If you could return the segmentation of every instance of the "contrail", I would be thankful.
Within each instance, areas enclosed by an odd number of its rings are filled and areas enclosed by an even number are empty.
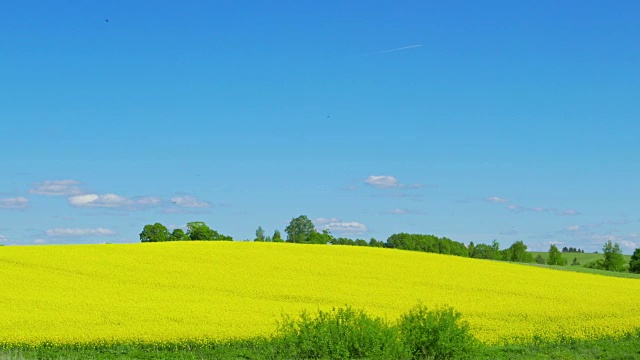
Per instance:
[[[370,53],[359,55],[360,56],[369,56],[379,54],[388,53],[402,50],[420,47],[423,45],[419,44],[417,45],[413,45],[397,48]]]

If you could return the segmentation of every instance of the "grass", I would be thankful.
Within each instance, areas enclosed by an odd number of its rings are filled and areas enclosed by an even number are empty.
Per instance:
[[[620,338],[611,338],[607,337],[595,340],[555,342],[540,342],[523,345],[511,345],[491,347],[483,347],[473,356],[475,359],[534,360],[550,359],[577,360],[605,359],[618,360],[631,360],[640,359],[640,334],[635,334]]]
[[[247,359],[257,360],[298,359],[294,357],[278,356],[275,345],[263,339],[257,338],[252,340],[202,345],[195,345],[191,347],[172,347],[160,348],[156,346],[134,345],[117,345],[97,347],[77,347],[69,346],[47,347],[17,347],[0,349],[0,360],[49,360],[68,359],[72,360],[89,359],[103,360],[122,359],[178,359],[182,360],[211,359],[224,360]],[[540,360],[544,359],[581,360],[629,360],[640,359],[640,335],[636,334],[619,339],[607,338],[585,341],[569,341],[561,343],[541,342],[522,345],[490,346],[480,346],[467,354],[469,358],[481,360],[512,360]]]

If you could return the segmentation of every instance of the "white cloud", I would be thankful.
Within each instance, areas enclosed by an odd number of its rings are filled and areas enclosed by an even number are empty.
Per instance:
[[[8,242],[8,238],[5,236],[0,234],[0,243],[4,243]]]
[[[113,230],[102,228],[88,229],[90,228],[56,228],[45,231],[47,235],[55,237],[60,236],[107,236],[116,234]]]
[[[44,244],[48,243],[48,241],[44,239],[37,239],[32,242],[35,244]]]
[[[509,201],[509,199],[503,198],[496,196],[492,196],[486,199],[486,200],[493,203],[508,203]],[[513,204],[512,206],[514,206]],[[511,206],[510,207],[511,209]]]
[[[178,206],[192,208],[196,208],[209,207],[210,203],[203,201],[201,201],[192,196],[178,196],[180,197],[175,197],[171,198],[171,200],[174,204]]]
[[[23,197],[18,196],[20,197],[10,198],[4,198],[0,199],[0,208],[11,209],[23,209],[29,206],[29,200]]]
[[[634,242],[625,240],[619,240],[618,243],[619,243],[621,247],[628,249],[632,251],[637,248],[638,248],[638,244]]]
[[[396,177],[392,176],[382,176],[373,175],[364,180],[364,182],[369,185],[380,188],[407,188],[414,189],[423,187],[423,184],[416,184],[408,185],[400,183]]]
[[[328,230],[334,233],[343,234],[358,235],[367,232],[367,228],[364,224],[357,222],[332,222],[323,226],[323,228]]]
[[[399,187],[400,184],[396,178],[392,176],[370,176],[365,180],[365,184],[366,183],[373,186],[381,188],[394,188]]]
[[[356,222],[345,222],[340,219],[336,218],[324,218],[320,217],[313,220],[314,224],[319,227],[319,230],[328,230],[334,233],[349,235],[358,235],[367,232],[367,228],[364,224]]]
[[[577,231],[581,229],[582,228],[578,225],[572,225],[574,226],[569,226],[565,228],[566,230],[573,231]]]
[[[615,245],[615,243],[619,244],[621,248],[625,250],[623,253],[628,253],[633,252],[636,248],[640,247],[640,243],[635,240],[640,237],[635,232],[630,234],[622,235],[618,236],[618,235],[595,234],[590,236],[590,239],[596,244],[602,246],[603,242],[608,241],[612,241]]]
[[[158,197],[140,197],[142,198],[137,198],[133,200],[135,204],[146,205],[157,205],[161,203],[163,201]]]
[[[79,181],[73,180],[67,179],[69,180],[47,180],[37,184],[35,188],[29,190],[29,193],[33,194],[58,196],[59,195],[78,195],[82,193],[82,191],[79,187],[80,183]]]
[[[563,211],[559,214],[561,215],[568,216],[577,215],[581,214],[576,210],[572,209],[568,209]]]
[[[97,194],[85,194],[83,195],[73,196],[68,199],[70,205],[80,207],[104,207],[113,208],[123,206],[130,205],[131,200],[121,196],[114,194],[105,194],[101,195]]]
[[[140,197],[132,199],[114,194],[84,194],[75,196],[69,197],[68,201],[70,205],[77,207],[96,207],[111,208],[128,207],[132,208],[138,206],[148,206],[160,204],[161,199],[157,197]]]

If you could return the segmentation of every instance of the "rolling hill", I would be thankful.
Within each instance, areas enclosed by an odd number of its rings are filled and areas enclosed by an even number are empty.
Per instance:
[[[328,309],[348,305],[391,320],[418,303],[432,307],[451,306],[462,313],[477,338],[488,344],[528,340],[536,336],[549,339],[559,337],[592,338],[604,335],[618,335],[640,327],[640,304],[637,299],[640,289],[640,281],[547,269],[510,263],[380,248],[278,243],[212,242],[172,242],[117,245],[67,245],[0,248],[0,344],[147,342],[243,338],[272,334],[281,315],[297,315],[302,310]]]

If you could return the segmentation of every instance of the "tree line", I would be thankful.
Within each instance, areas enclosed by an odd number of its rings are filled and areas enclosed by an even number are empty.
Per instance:
[[[189,222],[186,226],[187,230],[186,232],[180,228],[176,228],[170,233],[167,227],[160,223],[145,225],[140,235],[141,242],[156,242],[179,241],[232,241],[233,237],[223,235],[212,229],[203,222],[198,221],[196,222]]]
[[[584,253],[584,250],[582,249],[571,247],[563,247],[562,250],[563,253],[567,252],[572,253]]]
[[[401,233],[393,234],[386,241],[379,241],[372,237],[369,241],[362,239],[354,240],[342,237],[335,238],[327,229],[318,232],[311,220],[304,214],[290,220],[289,225],[285,228],[286,240],[282,238],[280,231],[276,229],[272,236],[267,236],[261,225],[256,229],[254,242],[285,242],[307,244],[324,244],[354,246],[366,246],[443,254],[473,258],[528,263],[535,263],[564,266],[568,263],[561,253],[584,253],[581,249],[563,247],[561,252],[554,243],[550,247],[547,260],[539,254],[535,259],[523,241],[517,241],[507,248],[501,250],[499,243],[495,240],[490,244],[475,244],[471,241],[468,246],[461,242],[455,241],[448,238],[431,235]],[[232,241],[233,237],[223,235],[212,229],[203,222],[188,222],[186,232],[180,228],[176,228],[171,232],[162,224],[145,225],[139,239],[144,242],[187,241]],[[586,267],[611,271],[628,271],[634,273],[640,273],[640,248],[636,249],[631,257],[630,263],[626,264],[619,245],[609,240],[603,247],[603,258],[585,265]],[[580,265],[576,257],[571,265]]]

